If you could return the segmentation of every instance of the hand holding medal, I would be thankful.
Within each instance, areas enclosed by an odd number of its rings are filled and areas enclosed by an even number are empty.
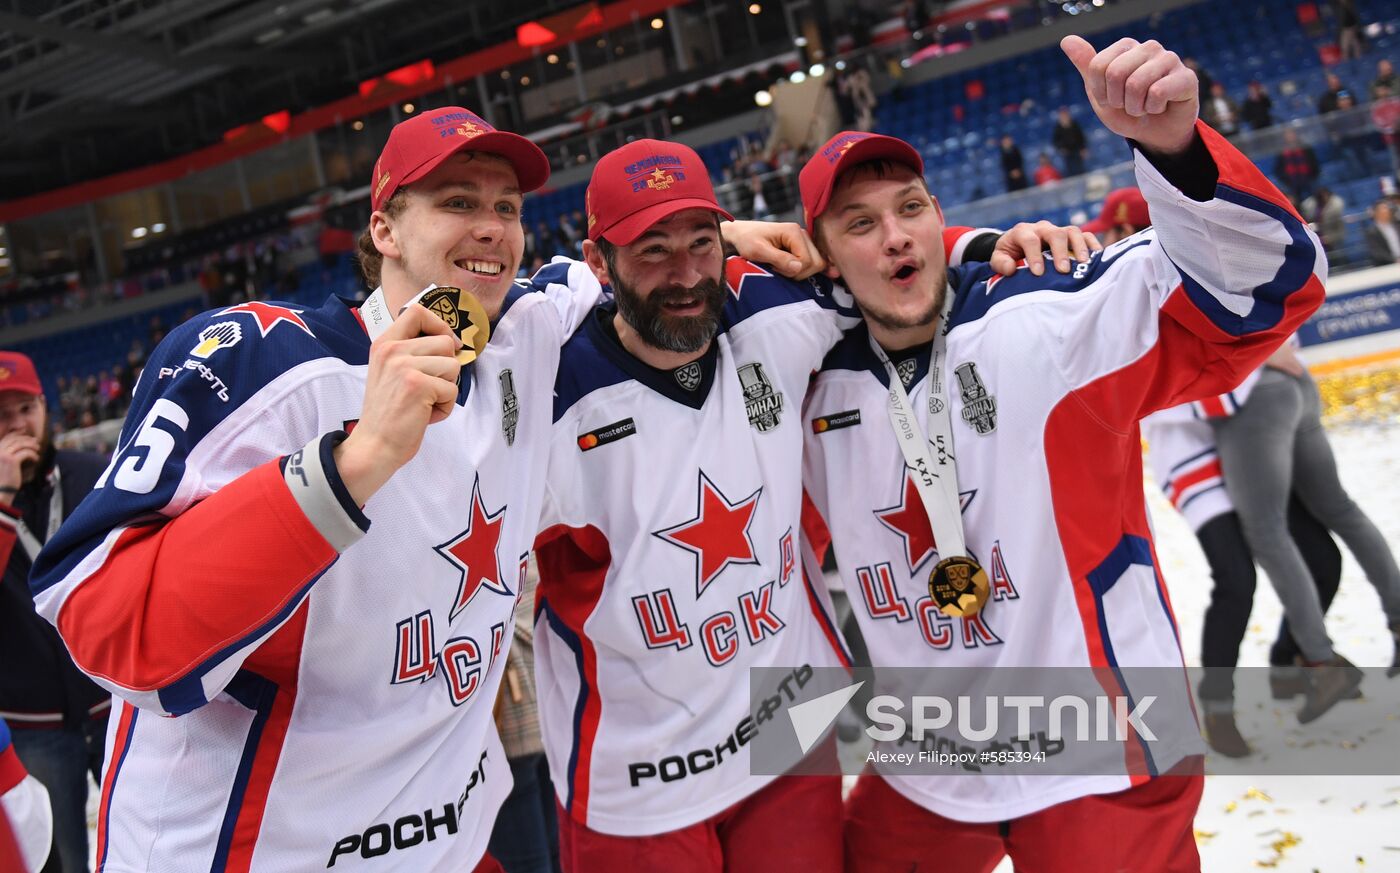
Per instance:
[[[410,302],[420,304],[437,316],[458,336],[462,346],[456,354],[457,361],[465,366],[476,359],[489,341],[490,329],[488,316],[480,301],[472,294],[459,288],[448,286],[430,286]]]

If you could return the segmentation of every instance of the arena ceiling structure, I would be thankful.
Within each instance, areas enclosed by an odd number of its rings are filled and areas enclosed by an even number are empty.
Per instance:
[[[515,37],[516,26],[578,5],[579,0],[473,0],[445,3],[369,0],[7,0],[0,9],[0,200],[15,198],[165,160],[220,140],[226,130],[270,114],[342,98],[364,77],[426,58],[453,57]]]

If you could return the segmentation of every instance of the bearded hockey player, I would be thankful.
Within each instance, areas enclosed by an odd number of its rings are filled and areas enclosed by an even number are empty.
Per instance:
[[[1231,144],[1197,120],[1196,76],[1158,43],[1124,39],[1100,53],[1073,35],[1063,42],[1105,127],[1128,139],[1156,227],[1111,246],[1071,274],[993,276],[986,267],[941,270],[939,212],[921,182],[918,153],[899,140],[859,133],[837,135],[800,173],[803,202],[814,237],[860,305],[866,321],[827,356],[804,406],[805,484],[831,532],[841,572],[876,667],[949,668],[950,692],[981,701],[1018,667],[1084,668],[1108,695],[1132,698],[1124,669],[1157,666],[1189,702],[1175,622],[1156,562],[1143,496],[1138,419],[1151,411],[1228,390],[1268,356],[1322,301],[1323,249],[1286,200]],[[1201,795],[1200,742],[1186,708],[1190,739],[1150,746],[1135,732],[1117,747],[1121,771],[998,774],[996,762],[945,776],[889,768],[866,771],[846,803],[847,870],[987,873],[1004,857],[1046,871],[1199,871],[1191,824]]]

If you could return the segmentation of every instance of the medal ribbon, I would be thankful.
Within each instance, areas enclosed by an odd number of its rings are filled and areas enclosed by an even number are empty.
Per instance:
[[[967,555],[953,448],[950,402],[945,398],[943,370],[946,353],[948,321],[953,302],[953,288],[947,288],[938,328],[932,346],[928,373],[926,377],[928,401],[927,429],[920,426],[912,404],[893,363],[871,335],[870,342],[872,350],[887,372],[890,386],[887,411],[907,467],[913,474],[914,482],[931,524],[940,560]]]

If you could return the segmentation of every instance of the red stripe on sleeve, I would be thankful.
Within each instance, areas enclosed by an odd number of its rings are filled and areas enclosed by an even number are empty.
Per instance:
[[[136,691],[156,690],[178,680],[222,650],[244,638],[289,606],[291,600],[338,555],[306,517],[285,484],[277,462],[269,462],[243,475],[171,521],[125,529],[101,567],[74,589],[60,608],[57,625],[81,670]]]
[[[273,780],[284,744],[296,698],[298,677],[308,609],[304,602],[290,620],[277,630],[244,664],[245,668],[274,681],[278,688],[268,719],[263,728],[229,849],[225,873],[245,873],[250,869]]]
[[[556,525],[541,533],[536,541],[536,552],[540,576],[538,594],[578,638],[583,663],[581,681],[587,685],[587,694],[579,722],[576,726],[577,758],[571,777],[569,813],[580,824],[586,825],[590,791],[591,755],[601,719],[601,699],[599,691],[596,651],[583,626],[597,606],[611,559],[609,545],[604,534],[593,526],[578,528]]]
[[[1299,221],[1304,221],[1289,199],[1277,189],[1250,159],[1204,122],[1197,119],[1196,128],[1217,166],[1219,183],[1255,196],[1285,209]]]
[[[0,751],[0,796],[9,791],[21,782],[27,776],[27,772],[14,750],[11,744]]]
[[[943,231],[943,242],[944,246],[945,260],[951,260],[951,255],[962,236],[974,230],[973,228],[962,226],[946,226]]]

